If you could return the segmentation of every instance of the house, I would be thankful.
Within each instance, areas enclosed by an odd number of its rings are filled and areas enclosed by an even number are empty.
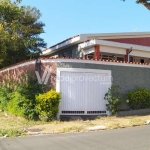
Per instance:
[[[109,115],[109,113],[106,109],[106,105],[107,101],[103,99],[108,90],[112,85],[117,85],[121,87],[120,92],[123,94],[127,93],[129,90],[133,90],[137,87],[144,87],[150,89],[150,32],[133,32],[129,33],[119,33],[97,34],[81,34],[65,40],[53,46],[42,51],[41,57],[37,60],[32,60],[20,63],[0,70],[0,80],[4,80],[9,75],[15,79],[19,79],[20,74],[30,71],[34,73],[38,71],[39,73],[38,77],[41,77],[43,83],[46,84],[60,92],[61,92],[61,101],[58,116],[75,115],[85,116],[88,115]],[[126,104],[124,98],[123,104],[121,110],[128,110],[129,108]]]
[[[150,60],[150,32],[132,32],[128,33],[116,33],[94,34],[82,34],[72,37],[61,42],[49,48],[42,51],[42,56],[49,56],[55,58],[67,58],[57,64],[57,68],[59,77],[64,76],[69,78],[71,80],[67,81],[65,80],[59,81],[57,90],[62,92],[62,99],[61,110],[61,115],[71,114],[84,115],[93,115],[108,114],[105,106],[107,102],[103,99],[105,94],[112,85],[119,85],[121,88],[121,92],[124,94],[130,90],[134,90],[137,86],[140,87],[145,87],[150,89],[150,78],[149,80],[150,73],[149,66]],[[122,107],[122,111],[123,110],[129,109],[124,100]],[[66,59],[69,58],[78,58],[77,60],[73,59]],[[79,77],[83,77],[81,78],[85,81],[81,81]],[[74,82],[72,78],[74,77],[75,81]]]
[[[42,56],[47,56],[64,57],[79,58],[103,60],[112,60],[130,62],[149,63],[150,53],[149,54],[150,48],[150,32],[132,32],[130,33],[115,33],[95,34],[81,34],[65,40],[49,48],[42,51]]]

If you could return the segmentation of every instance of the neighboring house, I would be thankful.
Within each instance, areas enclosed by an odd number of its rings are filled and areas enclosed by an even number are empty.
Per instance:
[[[123,94],[127,93],[129,90],[133,90],[137,87],[144,87],[150,89],[150,32],[141,32],[136,33],[132,32],[130,33],[122,33],[100,34],[82,34],[68,39],[49,48],[42,51],[41,57],[38,61],[34,60],[29,61],[20,63],[0,70],[0,80],[5,82],[5,78],[9,75],[14,79],[18,79],[19,81],[19,77],[22,73],[26,73],[29,71],[38,71],[43,83],[47,83],[51,87],[62,93],[61,94],[61,102],[59,112],[59,116],[64,115],[99,115],[110,114],[106,109],[106,100],[103,99],[108,90],[112,85],[118,85],[121,87],[120,92]],[[130,108],[124,103],[121,109],[126,110]]]

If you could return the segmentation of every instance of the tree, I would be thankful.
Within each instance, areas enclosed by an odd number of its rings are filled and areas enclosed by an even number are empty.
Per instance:
[[[13,64],[26,59],[38,57],[40,53],[41,49],[46,47],[46,44],[42,38],[40,38],[40,34],[44,32],[43,28],[45,25],[41,22],[39,20],[41,16],[40,12],[37,8],[28,6],[19,6],[21,1],[19,0],[12,2],[9,0],[0,0],[0,68]]]
[[[136,3],[144,5],[149,11],[150,9],[150,0],[136,0]],[[126,0],[122,0],[124,1]]]

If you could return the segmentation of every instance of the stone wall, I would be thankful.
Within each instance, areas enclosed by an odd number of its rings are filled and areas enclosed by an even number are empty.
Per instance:
[[[51,71],[50,78],[48,80],[47,84],[48,86],[54,88],[55,90],[56,86],[56,81],[55,83],[56,75],[56,63],[54,62],[49,62],[41,63],[40,59],[39,61],[33,60],[35,61],[29,61],[22,63],[17,64],[0,70],[0,82],[3,83],[7,81],[11,82],[14,81],[21,82],[21,81],[27,74],[31,74],[35,76],[35,78],[37,78],[35,74],[35,71],[38,71],[41,79],[43,75],[45,70],[47,69],[45,68],[50,68],[51,66]]]

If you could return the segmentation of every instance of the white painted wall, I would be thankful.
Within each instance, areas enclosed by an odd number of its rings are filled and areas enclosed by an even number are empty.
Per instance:
[[[100,52],[109,53],[118,54],[122,55],[126,55],[126,49],[125,48],[121,48],[109,46],[106,46],[100,45]],[[133,49],[131,53],[129,54],[132,56],[141,57],[150,58],[150,52],[146,51],[142,51],[134,49]],[[89,54],[94,52],[94,47],[92,47],[88,49],[84,49],[84,54],[86,54],[84,55]]]
[[[82,52],[84,52],[84,56],[85,55],[89,54],[94,53],[94,47],[87,49]]]
[[[142,51],[134,50],[133,48],[133,51],[129,54],[133,56],[143,57],[150,58],[150,52]]]
[[[100,52],[108,53],[112,53],[117,54],[126,55],[126,49],[122,48],[113,47],[100,45]],[[94,53],[94,47],[90,47],[92,48],[84,49],[84,55],[91,54],[89,53]]]
[[[126,55],[126,49],[122,48],[113,47],[107,46],[100,46],[100,52],[111,53],[117,54]]]

